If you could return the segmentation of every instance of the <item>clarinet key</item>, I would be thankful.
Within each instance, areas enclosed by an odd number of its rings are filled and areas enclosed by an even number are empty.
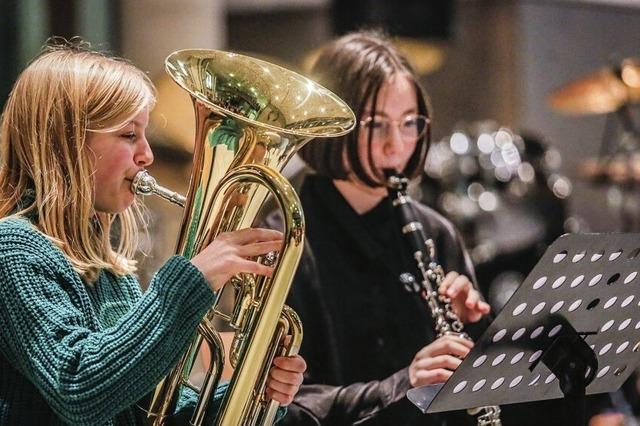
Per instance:
[[[403,272],[405,273],[400,274],[399,279],[400,283],[404,286],[405,290],[410,293],[420,293],[420,286],[413,274],[407,272]]]

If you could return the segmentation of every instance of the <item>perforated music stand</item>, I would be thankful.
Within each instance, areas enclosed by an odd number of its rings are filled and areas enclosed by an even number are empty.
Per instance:
[[[640,234],[576,234],[562,236],[549,247],[539,262],[475,345],[473,349],[445,384],[412,389],[406,396],[426,414],[490,405],[500,405],[566,397],[575,424],[584,424],[584,395],[616,391],[640,363]]]

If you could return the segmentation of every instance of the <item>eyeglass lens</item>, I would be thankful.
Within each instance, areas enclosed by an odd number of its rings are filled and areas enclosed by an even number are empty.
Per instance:
[[[366,131],[371,131],[372,137],[375,139],[382,139],[386,138],[391,134],[391,125],[397,125],[402,138],[406,140],[415,140],[421,137],[425,133],[427,124],[427,118],[420,115],[416,115],[412,116],[408,116],[399,121],[395,121],[384,118],[376,118],[370,117],[360,123]]]

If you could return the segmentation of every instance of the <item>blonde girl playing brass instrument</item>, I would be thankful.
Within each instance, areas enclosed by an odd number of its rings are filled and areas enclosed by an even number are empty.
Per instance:
[[[215,294],[232,275],[241,272],[269,275],[272,269],[247,259],[280,248],[281,233],[262,229],[248,229],[221,235],[191,260],[176,255],[160,268],[144,295],[135,277],[136,263],[132,258],[136,249],[140,209],[130,188],[132,176],[152,163],[154,157],[144,133],[155,101],[153,85],[143,72],[127,62],[88,50],[81,42],[50,45],[21,73],[8,99],[2,116],[0,186],[0,385],[0,424],[92,424],[139,425],[143,414],[136,404],[166,375],[188,345],[202,316],[213,303]],[[275,358],[266,393],[284,406],[290,403],[301,381],[306,362],[301,357]],[[176,411],[185,414],[194,402],[194,394],[185,389]],[[215,398],[225,390],[222,385]]]

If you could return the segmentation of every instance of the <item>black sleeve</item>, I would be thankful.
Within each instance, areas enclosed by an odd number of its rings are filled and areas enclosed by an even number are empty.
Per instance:
[[[303,385],[290,406],[287,414],[279,425],[312,425],[365,424],[383,414],[388,415],[388,410],[397,408],[405,410],[412,407],[404,407],[409,404],[405,396],[410,387],[408,369],[404,368],[384,380],[362,383],[355,383],[343,386],[334,386],[318,384],[314,385]]]

